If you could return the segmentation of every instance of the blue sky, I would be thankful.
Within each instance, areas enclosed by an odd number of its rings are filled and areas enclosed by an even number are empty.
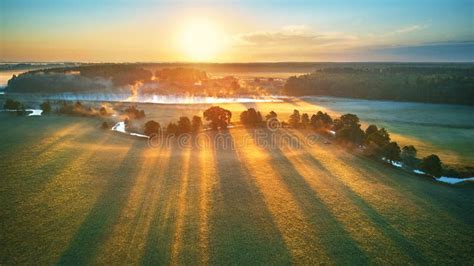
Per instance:
[[[55,0],[1,0],[0,5],[0,61],[191,61],[199,57],[198,53],[206,52],[205,61],[426,61],[474,61],[474,1],[443,1],[439,0],[425,1],[386,1],[382,0],[342,1],[204,1],[102,0],[63,1]],[[186,36],[186,40],[195,38],[197,42],[182,43],[181,32],[188,32],[191,27],[197,35]],[[210,46],[219,43],[213,52],[200,47],[182,47],[195,45]],[[191,24],[204,20],[202,28],[196,28]]]

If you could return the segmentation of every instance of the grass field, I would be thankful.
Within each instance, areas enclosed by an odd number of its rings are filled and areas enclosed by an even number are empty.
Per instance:
[[[0,202],[0,264],[85,264],[128,264],[132,263],[155,264],[192,264],[331,263],[444,264],[451,263],[473,265],[472,249],[474,242],[474,191],[471,186],[452,186],[415,176],[351,154],[334,146],[320,143],[307,144],[291,149],[286,146],[269,148],[262,145],[251,131],[237,128],[225,133],[226,140],[234,143],[235,150],[218,145],[193,145],[150,148],[146,141],[127,137],[99,129],[101,121],[89,118],[51,116],[47,117],[22,117],[0,114],[0,165],[1,173]],[[281,135],[302,136],[301,132],[291,130],[274,133]],[[210,138],[217,133],[207,132]]]

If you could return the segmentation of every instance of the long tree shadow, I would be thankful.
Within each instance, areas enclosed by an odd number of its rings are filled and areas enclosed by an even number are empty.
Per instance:
[[[201,243],[200,234],[201,234],[200,230],[201,222],[206,216],[200,208],[201,186],[204,181],[203,170],[204,166],[201,162],[201,156],[202,148],[198,143],[198,139],[197,135],[192,135],[190,138],[190,156],[188,162],[188,175],[187,184],[185,188],[186,192],[184,199],[181,199],[181,205],[182,211],[180,227],[173,244],[174,248],[174,251],[172,263],[187,265],[197,264],[199,262],[205,261],[206,258],[203,258],[204,253],[202,250],[206,243]]]
[[[115,175],[108,183],[105,189],[99,197],[87,216],[76,233],[69,246],[62,254],[59,263],[63,265],[78,264],[87,264],[92,262],[95,258],[98,250],[105,239],[112,231],[115,224],[126,201],[133,184],[134,179],[140,167],[140,154],[144,147],[144,143],[140,141],[134,141],[121,164],[118,168]]]
[[[425,209],[431,212],[443,212],[448,213],[457,219],[464,222],[464,226],[468,226],[474,224],[474,212],[465,212],[474,205],[474,190],[468,187],[458,187],[442,183],[429,179],[412,175],[408,176],[402,172],[402,170],[371,163],[372,164],[364,164],[364,171],[371,173],[371,176],[383,177],[389,184],[402,190],[406,193],[408,198]],[[397,177],[390,175],[383,174],[383,171],[390,171],[397,175]],[[364,160],[364,158],[356,158],[359,160]]]
[[[344,227],[331,212],[306,180],[292,164],[278,145],[261,145],[255,136],[249,129],[248,132],[253,138],[255,144],[268,152],[271,166],[281,176],[282,180],[291,192],[316,232],[320,232],[318,238],[322,241],[329,256],[337,263],[365,264],[369,262],[369,258],[361,249]],[[271,137],[273,132],[264,129],[266,136]],[[265,143],[271,143],[271,139]]]
[[[172,143],[169,148],[171,151],[167,166],[162,177],[163,178],[161,192],[157,199],[158,203],[154,212],[147,238],[144,253],[141,259],[141,264],[148,265],[160,265],[167,264],[171,261],[173,238],[176,228],[176,219],[177,207],[174,205],[178,197],[180,186],[184,177],[181,172],[182,168],[185,167],[183,163],[183,149]]]
[[[210,240],[211,264],[235,264],[288,263],[292,260],[289,252],[270,212],[267,207],[263,197],[256,184],[252,182],[251,173],[240,160],[235,150],[236,146],[233,138],[229,132],[216,133],[211,131],[212,147],[216,168],[218,183],[213,194],[209,224],[210,228]]]
[[[392,241],[407,255],[411,258],[414,263],[421,264],[426,264],[427,262],[418,247],[413,244],[387,221],[388,220],[375,209],[363,198],[356,193],[336,176],[319,161],[311,155],[305,152],[300,155],[305,162],[316,167],[325,174],[320,177],[325,179],[339,189],[371,220],[375,227]]]

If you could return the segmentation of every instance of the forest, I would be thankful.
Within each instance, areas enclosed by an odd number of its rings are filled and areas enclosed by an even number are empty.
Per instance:
[[[407,101],[430,103],[438,103],[474,105],[474,67],[468,64],[464,65],[408,65],[386,64],[384,65],[367,65],[360,67],[353,66],[343,67],[330,67],[317,69],[314,73],[297,76],[293,76],[288,79],[285,85],[283,95],[304,96],[311,95],[384,100]]]

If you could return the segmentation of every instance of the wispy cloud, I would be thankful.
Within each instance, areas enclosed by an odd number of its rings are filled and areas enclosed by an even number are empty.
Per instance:
[[[351,43],[358,38],[351,35],[339,33],[318,33],[312,32],[308,26],[304,25],[289,25],[281,28],[281,30],[273,31],[263,31],[240,34],[234,37],[236,46],[251,46],[260,47],[264,46],[279,47],[290,47],[295,48],[302,47],[311,48],[309,47],[334,46],[340,47]]]
[[[412,25],[400,28],[388,33],[387,35],[404,34],[411,33],[423,30],[429,27],[429,25],[423,25],[415,24],[417,25]]]

